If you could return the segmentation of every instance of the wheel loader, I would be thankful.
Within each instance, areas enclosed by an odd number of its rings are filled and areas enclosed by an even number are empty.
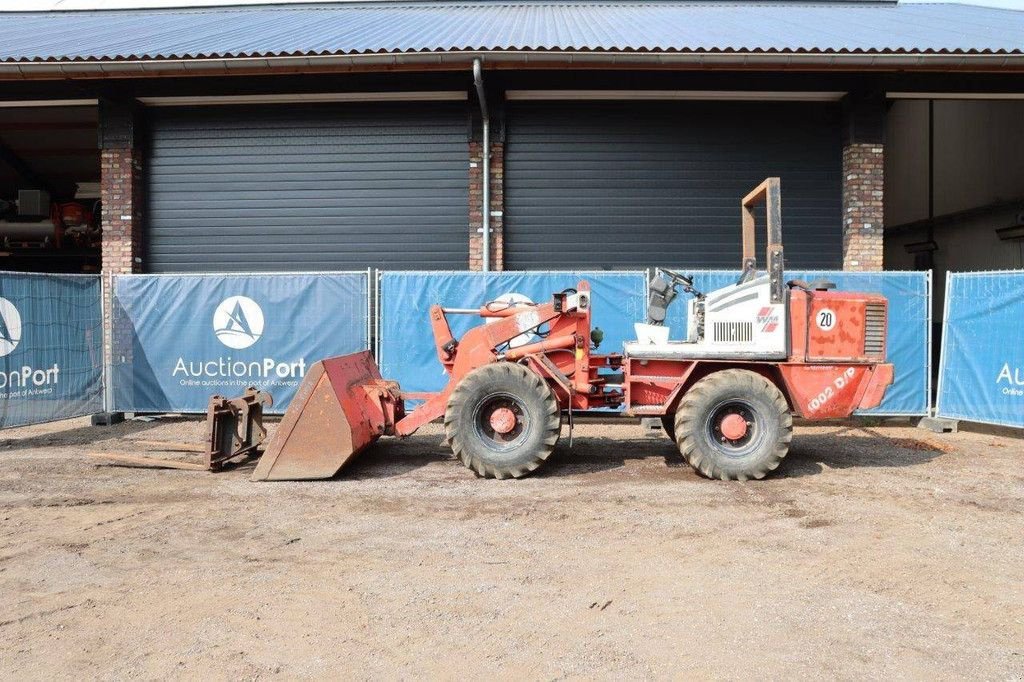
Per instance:
[[[384,380],[368,351],[324,360],[313,364],[254,471],[254,481],[328,479],[381,436],[409,436],[426,423],[443,418],[446,441],[463,464],[482,477],[519,478],[539,469],[552,454],[566,423],[576,412],[615,407],[625,416],[660,417],[688,464],[707,478],[743,480],[763,478],[777,468],[789,450],[794,415],[811,421],[849,417],[856,409],[877,407],[893,379],[893,366],[886,363],[887,300],[881,295],[838,291],[829,282],[784,281],[779,178],[769,178],[742,199],[742,273],[733,285],[705,293],[697,291],[691,278],[663,268],[650,284],[647,321],[636,324],[638,340],[626,343],[622,353],[596,354],[600,333],[591,326],[592,300],[586,280],[553,295],[548,302],[491,301],[476,309],[451,309],[434,304],[429,312],[437,357],[449,380],[437,393],[404,393],[396,382]],[[671,341],[665,322],[667,310],[681,289],[689,295],[686,338]],[[755,254],[755,207],[765,203],[767,237],[766,272],[758,272]],[[477,314],[483,322],[456,339],[447,320],[457,314]],[[423,401],[407,413],[406,401]]]

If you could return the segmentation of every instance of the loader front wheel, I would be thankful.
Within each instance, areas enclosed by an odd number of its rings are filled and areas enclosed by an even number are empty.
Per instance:
[[[727,480],[761,479],[778,467],[788,452],[792,436],[792,418],[787,401],[779,389],[762,375],[748,370],[730,369],[715,372],[698,381],[681,399],[675,415],[675,432],[680,452],[692,467],[706,477]]]
[[[537,469],[552,453],[560,433],[561,417],[559,404],[547,383],[539,375],[520,365],[509,362],[497,362],[472,370],[456,387],[449,398],[444,421],[447,440],[462,463],[483,478],[519,478]]]

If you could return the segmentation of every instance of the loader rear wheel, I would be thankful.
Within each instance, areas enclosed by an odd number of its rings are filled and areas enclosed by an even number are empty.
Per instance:
[[[706,477],[727,480],[761,479],[778,467],[788,452],[792,436],[792,419],[788,404],[780,390],[763,376],[748,370],[731,369],[715,372],[698,381],[681,399],[675,415],[675,431],[680,452],[692,467]]]
[[[458,385],[449,397],[444,420],[446,437],[462,463],[483,478],[519,478],[537,469],[551,455],[560,434],[561,418],[560,407],[549,386],[537,374],[522,366],[511,362],[498,362],[472,370]]]

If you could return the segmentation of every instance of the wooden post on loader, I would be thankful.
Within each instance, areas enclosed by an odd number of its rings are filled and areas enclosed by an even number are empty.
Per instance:
[[[771,303],[781,303],[784,298],[783,270],[784,266],[781,226],[781,197],[780,178],[772,177],[765,180],[741,200],[743,249],[742,266],[744,272],[756,270],[755,242],[756,243],[754,207],[763,200],[766,206],[767,239],[766,244],[766,267],[771,279]]]

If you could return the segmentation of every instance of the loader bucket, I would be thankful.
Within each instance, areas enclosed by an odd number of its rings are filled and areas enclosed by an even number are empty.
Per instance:
[[[255,481],[307,480],[331,478],[341,470],[352,458],[387,432],[391,432],[397,415],[401,416],[402,404],[397,384],[383,380],[370,353],[366,351],[327,359],[312,364],[251,477]]]

